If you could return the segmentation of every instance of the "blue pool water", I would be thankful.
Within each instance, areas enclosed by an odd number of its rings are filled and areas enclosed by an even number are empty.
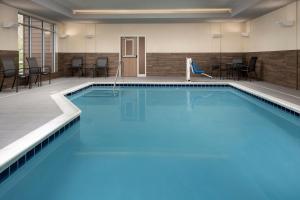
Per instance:
[[[300,199],[300,119],[282,111],[232,88],[163,88],[123,87],[118,96],[101,95],[102,93],[94,88],[83,91],[78,95],[70,98],[82,110],[81,121],[68,129],[66,133],[52,143],[0,185],[0,200],[11,200],[118,200],[224,200]]]

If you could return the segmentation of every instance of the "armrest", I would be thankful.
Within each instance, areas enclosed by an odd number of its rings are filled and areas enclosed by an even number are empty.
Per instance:
[[[4,69],[6,70],[1,70],[0,72],[13,71],[17,71],[17,69]]]
[[[51,73],[51,71],[52,67],[50,66],[44,66],[44,68],[42,68],[41,72],[44,72]]]

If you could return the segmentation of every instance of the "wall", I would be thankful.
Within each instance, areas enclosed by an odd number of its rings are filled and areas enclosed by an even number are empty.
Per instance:
[[[64,31],[71,36],[64,40],[60,40],[60,52],[74,53],[78,52],[97,53],[118,53],[120,43],[119,39],[121,35],[142,35],[146,36],[147,66],[147,75],[180,76],[184,75],[184,57],[191,56],[197,60],[208,71],[211,64],[210,60],[222,51],[222,57],[227,59],[222,59],[223,63],[234,57],[242,57],[249,61],[251,56],[258,56],[257,73],[260,79],[276,84],[292,88],[296,88],[299,84],[298,77],[300,77],[297,67],[297,26],[283,27],[276,22],[284,20],[290,20],[297,21],[297,4],[293,3],[287,6],[268,14],[245,23],[202,23],[180,24],[91,24],[65,23]],[[222,38],[212,38],[213,33],[223,33]],[[249,32],[250,37],[241,37],[241,32]],[[85,34],[91,34],[96,36],[92,39],[86,39]]]
[[[3,28],[0,28],[0,50],[11,51],[17,51],[18,49],[17,39],[18,37],[17,33],[17,29],[16,27],[14,28],[7,29]],[[17,10],[13,8],[0,4],[0,24],[2,24],[4,22],[8,22],[17,23]]]
[[[172,69],[174,75],[182,75],[183,71],[182,65],[183,61],[179,60],[187,56],[192,56],[206,68],[212,64],[209,60],[222,52],[222,58],[242,57],[248,59],[254,55],[258,56],[258,73],[262,80],[292,88],[300,87],[300,66],[297,65],[297,50],[300,45],[300,14],[297,15],[297,3],[292,4],[261,17],[251,20],[246,23],[205,23],[171,24],[93,24],[71,23],[58,24],[59,35],[65,32],[71,36],[66,39],[58,39],[58,57],[63,60],[59,61],[59,71],[68,73],[65,69],[65,64],[70,62],[68,59],[72,58],[73,53],[79,53],[84,55],[86,59],[92,62],[91,58],[96,56],[105,54],[109,55],[113,67],[117,61],[119,50],[119,39],[121,35],[142,35],[146,36],[146,46],[148,66],[147,67],[148,75],[169,75],[166,72]],[[17,59],[17,33],[16,29],[5,29],[0,28],[0,47],[1,55],[14,55]],[[5,21],[17,21],[17,10],[0,4],[0,22]],[[287,27],[281,27],[276,22],[282,20],[297,20],[297,26]],[[249,32],[251,37],[245,38],[240,36],[240,32]],[[223,33],[222,39],[211,37],[215,33]],[[95,35],[91,40],[86,38],[86,34]],[[110,74],[113,74],[114,69],[112,68]]]
[[[71,36],[68,38],[59,40],[60,47],[58,52],[69,52],[76,53],[81,52],[114,53],[119,52],[120,46],[120,36],[130,36],[139,35],[146,36],[146,49],[148,53],[166,53],[199,52],[220,52],[220,39],[214,39],[212,36],[213,33],[219,33],[220,31],[224,31],[223,46],[222,50],[228,52],[241,52],[243,49],[242,39],[238,31],[242,29],[243,23],[225,23],[227,24],[209,23],[173,24],[90,24],[66,23],[64,27],[61,30],[61,34],[64,33]],[[87,34],[94,34],[96,38],[88,39],[85,37]]]
[[[5,29],[0,27],[0,58],[3,56],[11,57],[15,59],[15,60],[17,64],[18,58],[18,50],[17,39],[18,37],[17,32],[17,28],[15,28]],[[13,8],[0,4],[0,25],[4,22],[10,22],[17,23],[17,10]],[[12,83],[12,80],[10,80],[5,82],[3,87],[10,87]],[[2,68],[0,61],[0,72]],[[0,80],[2,80],[1,77],[0,75]]]
[[[252,56],[258,56],[258,62],[257,66],[260,78],[265,81],[292,88],[297,88],[297,67],[297,25],[289,27],[283,27],[278,24],[279,21],[291,20],[295,22],[297,21],[297,3],[295,2],[287,6],[268,14],[253,20],[247,22],[246,27],[250,34],[250,38],[245,38],[244,43],[244,51],[247,52],[247,60]]]
[[[284,20],[291,20],[296,21],[296,3],[292,3],[292,4],[270,13],[264,16],[255,19],[248,22],[249,29],[250,33],[250,37],[245,39],[245,51],[248,52],[278,51],[293,50],[297,49],[296,36],[296,32],[297,26],[287,27],[282,27],[276,22]]]
[[[18,30],[17,25],[16,27],[10,28],[1,28],[0,26],[0,58],[3,57],[13,57],[17,66],[19,64],[18,45]],[[3,4],[0,4],[0,24],[1,26],[3,22],[8,22],[18,24],[18,10],[14,8],[7,6]],[[35,36],[37,32],[35,29],[32,34],[34,39],[33,46],[32,48],[34,52],[38,52],[41,51],[41,39],[37,40]],[[14,78],[11,78],[4,81],[4,88],[9,87],[11,87],[13,79]],[[53,78],[60,77],[60,73],[53,73],[52,76]],[[36,57],[40,58],[40,54],[39,53],[37,54],[32,54]],[[50,62],[51,64],[50,59],[46,60],[50,57],[49,56],[45,58],[47,59],[45,60]],[[0,72],[2,68],[2,63],[0,61]],[[0,73],[0,81],[2,81],[2,76]],[[26,38],[27,37],[23,38],[28,40],[28,37]],[[49,41],[49,39],[47,40],[45,41]],[[47,43],[46,46],[47,48]]]
[[[215,57],[219,58],[220,51],[233,54],[243,52],[243,39],[240,35],[241,30],[245,27],[243,23],[190,23],[164,24],[92,24],[66,23],[61,28],[61,34],[66,34],[71,37],[59,40],[59,52],[65,56],[64,60],[69,59],[68,63],[73,55],[83,54],[85,59],[89,60],[97,54],[119,54],[120,48],[120,36],[133,36],[138,35],[146,37],[147,67],[147,76],[183,76],[185,71],[185,57],[190,56],[201,62],[207,70],[211,64],[210,57]],[[115,60],[110,59],[110,66],[114,66],[118,61],[118,56],[112,56]],[[211,34],[223,33],[223,38],[213,38]],[[95,35],[95,38],[87,39],[85,35]],[[66,68],[66,64],[60,67]],[[68,74],[65,68],[65,74]],[[111,73],[114,70],[110,69]]]

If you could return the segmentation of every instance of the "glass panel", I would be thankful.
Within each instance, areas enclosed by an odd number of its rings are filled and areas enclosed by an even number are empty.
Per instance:
[[[27,57],[36,57],[37,61],[40,66],[47,66],[52,67],[51,72],[55,71],[54,56],[55,58],[54,41],[54,32],[55,28],[54,24],[48,23],[38,19],[32,18],[18,13],[18,21],[20,24],[18,28],[18,38],[19,60],[19,64],[20,68],[28,68],[28,64],[26,60]],[[44,36],[42,35],[44,30]],[[30,24],[30,19],[31,21],[31,27]],[[25,24],[26,26],[21,25]],[[30,36],[31,33],[31,38]]]
[[[134,41],[131,39],[126,39],[125,42],[125,47],[126,45],[125,51],[126,49],[125,53],[126,51],[126,56],[133,56],[133,51]]]
[[[42,58],[43,60],[42,51],[42,30],[38,29],[32,28],[31,33],[31,57],[35,57],[36,58],[39,65],[40,66],[42,66]]]
[[[54,31],[53,28],[53,24],[45,22],[43,22],[43,29],[45,30]]]
[[[48,31],[45,31],[44,34],[44,66],[46,67],[50,67],[52,72],[54,71],[54,65],[53,60],[54,56],[53,43],[53,33]]]
[[[28,64],[26,60],[27,57],[30,57],[30,43],[29,30],[30,30],[28,26],[22,26],[23,28],[23,64],[26,69],[28,66]]]
[[[139,37],[139,74],[145,74],[145,37]]]
[[[24,68],[24,26],[20,25],[18,27],[18,45],[19,59],[19,63],[20,73],[22,73],[24,72],[20,69]]]
[[[32,18],[31,19],[31,26],[39,28],[42,28],[42,21],[38,19]]]
[[[18,14],[18,23],[25,24],[25,25],[29,25],[29,17],[21,14]]]
[[[18,23],[23,23],[23,20],[24,16],[20,14],[18,14]]]

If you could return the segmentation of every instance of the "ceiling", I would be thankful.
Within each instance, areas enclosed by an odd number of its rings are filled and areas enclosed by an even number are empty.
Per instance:
[[[162,22],[193,22],[215,20],[245,20],[254,18],[265,14],[293,2],[295,0],[0,0],[0,2],[37,15],[57,21],[68,21],[72,20],[89,21],[96,21],[104,23],[124,23],[141,22],[145,23]],[[138,10],[177,9],[202,9],[211,8],[209,9],[224,8],[232,9],[230,13],[179,13],[175,12],[171,13],[161,13],[151,14],[147,13],[131,14],[78,14],[73,14],[73,10],[88,10],[92,9],[111,10]]]

